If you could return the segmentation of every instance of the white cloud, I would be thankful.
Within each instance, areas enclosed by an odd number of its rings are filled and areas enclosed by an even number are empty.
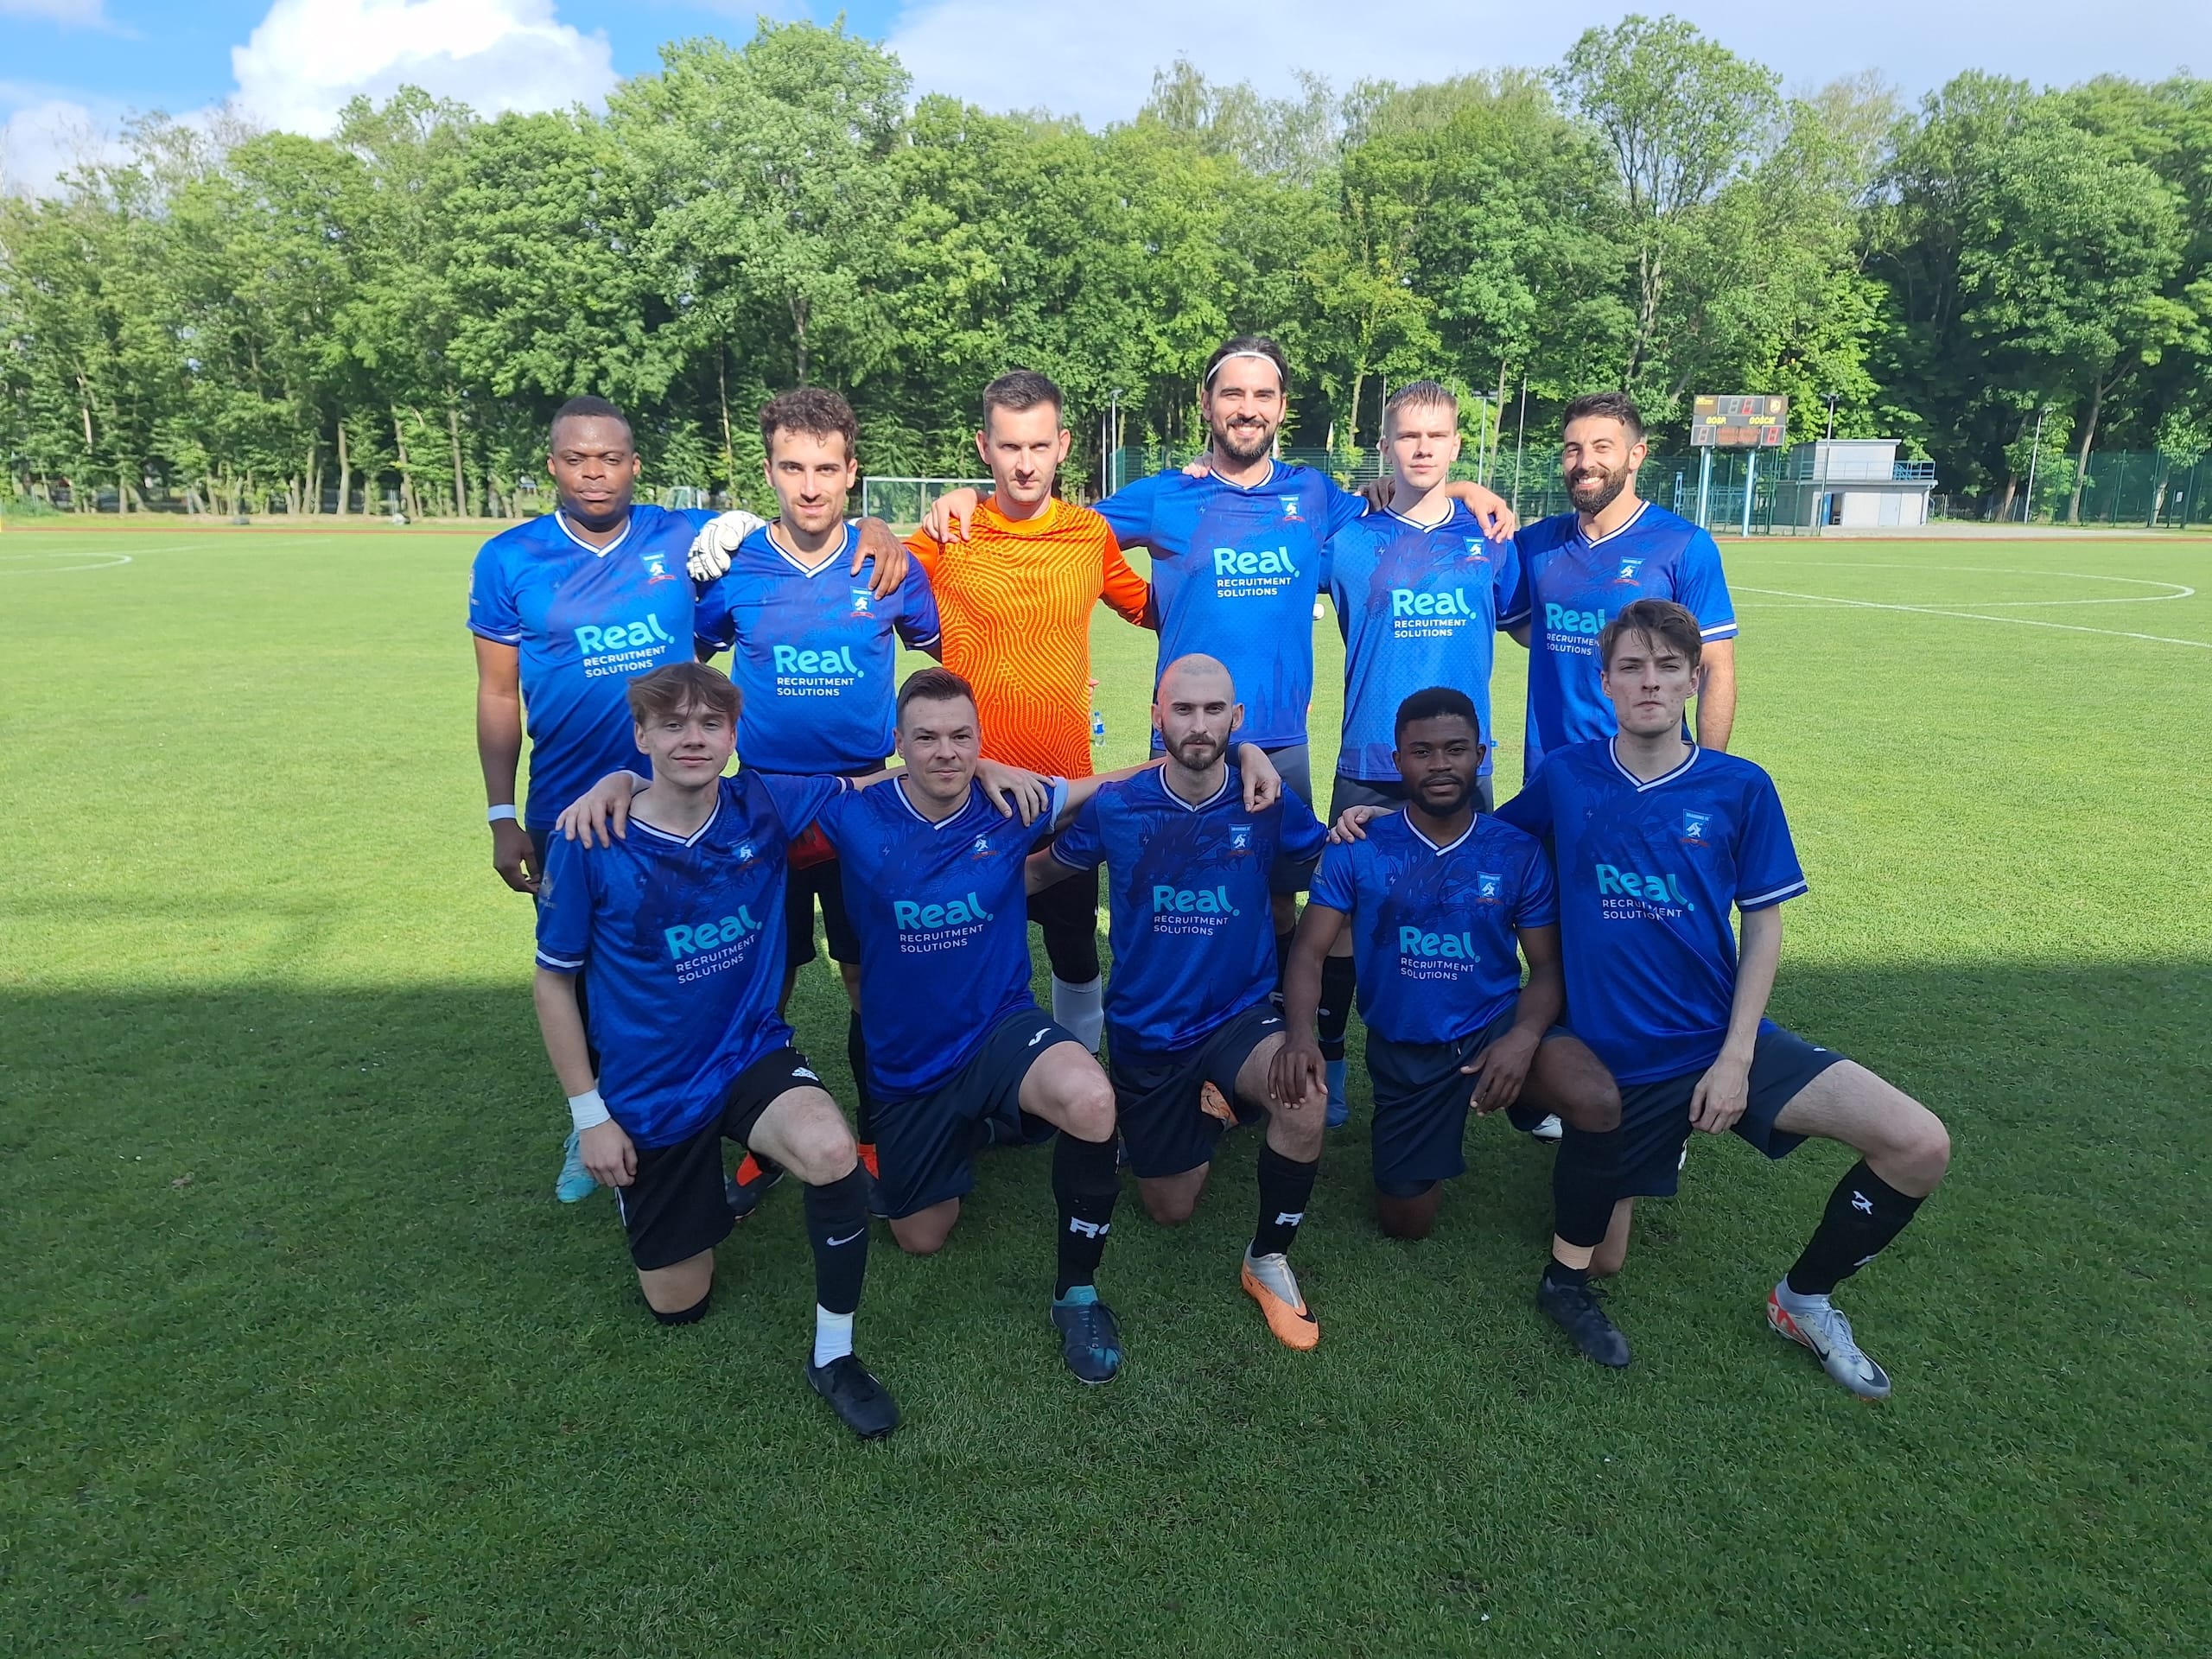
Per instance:
[[[2053,0],[1866,0],[1814,29],[1801,8],[1748,9],[1733,0],[1577,0],[1542,9],[1492,0],[1400,0],[1374,11],[1336,0],[1277,0],[1258,21],[1249,10],[1209,9],[1182,0],[1114,0],[1114,4],[1038,5],[1035,0],[910,0],[891,32],[891,43],[924,91],[946,92],[993,108],[1041,106],[1097,122],[1132,116],[1148,93],[1153,72],[1185,55],[1213,79],[1251,81],[1265,92],[1289,92],[1300,68],[1325,74],[1340,89],[1363,77],[1419,82],[1498,66],[1548,67],[1586,28],[1611,26],[1629,10],[1681,15],[1733,50],[1777,68],[1792,90],[1872,67],[1913,94],[1974,67],[2061,85],[2105,72],[2157,79],[2186,64],[2212,71],[2212,8],[2201,0],[2103,0],[2093,25]]]
[[[116,137],[116,111],[98,112],[79,101],[62,97],[42,97],[18,103],[0,124],[0,194],[34,194],[50,190],[64,172],[94,162],[120,159],[123,150]]]
[[[0,0],[0,16],[16,16],[54,21],[74,26],[106,26],[103,0]]]
[[[270,126],[318,135],[330,130],[343,104],[358,93],[381,100],[404,83],[463,101],[484,115],[599,103],[615,82],[611,48],[603,31],[588,35],[557,21],[553,0],[276,0],[245,44],[232,50],[239,105],[254,118]]]

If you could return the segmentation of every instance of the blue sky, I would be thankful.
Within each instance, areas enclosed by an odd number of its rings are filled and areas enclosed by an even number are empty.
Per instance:
[[[261,124],[316,131],[348,96],[412,80],[488,110],[597,102],[617,78],[652,69],[662,41],[704,32],[741,40],[761,10],[806,16],[809,0],[717,3],[628,0],[619,6],[551,0],[0,0],[0,185],[34,186],[111,136],[129,111],[157,108],[186,116],[230,102]],[[1633,1],[1391,0],[1387,9],[1344,0],[1274,0],[1264,9],[1193,6],[1185,0],[859,0],[842,8],[854,31],[891,41],[924,91],[944,91],[990,105],[1044,105],[1100,122],[1128,116],[1143,99],[1153,69],[1186,54],[1210,74],[1285,91],[1299,68],[1318,68],[1342,83],[1361,76],[1414,79],[1506,64],[1551,63],[1583,28],[1614,22]],[[1972,67],[2059,84],[2107,72],[2155,77],[2186,66],[2212,75],[2212,0],[2103,0],[2092,10],[2050,0],[1853,0],[1821,13],[1800,0],[1756,7],[1735,0],[1657,0],[1737,50],[1777,67],[1793,89],[1870,68],[1914,96]],[[840,8],[817,3],[810,14],[825,22]]]

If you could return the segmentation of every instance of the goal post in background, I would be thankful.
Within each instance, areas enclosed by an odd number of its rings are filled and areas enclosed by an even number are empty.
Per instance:
[[[879,518],[893,524],[918,524],[931,504],[941,496],[957,487],[971,487],[985,494],[993,488],[990,478],[935,478],[868,475],[862,480],[861,515]]]

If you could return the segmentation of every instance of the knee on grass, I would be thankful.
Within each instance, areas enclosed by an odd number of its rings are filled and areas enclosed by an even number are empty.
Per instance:
[[[1608,1134],[1618,1128],[1621,1121],[1622,1103],[1618,1086],[1608,1077],[1600,1084],[1588,1084],[1561,1102],[1558,1109],[1562,1119],[1578,1129],[1589,1134]]]
[[[1189,1221],[1195,1213],[1198,1199],[1198,1192],[1160,1193],[1140,1190],[1147,1215],[1155,1224],[1165,1226],[1179,1226]]]
[[[1116,1130],[1116,1108],[1114,1092],[1103,1072],[1095,1066],[1069,1087],[1063,1106],[1063,1131],[1081,1141],[1096,1144],[1111,1141]]]
[[[1378,1226],[1386,1237],[1409,1240],[1425,1239],[1432,1233],[1440,1197],[1440,1184],[1434,1183],[1377,1183],[1376,1196]]]

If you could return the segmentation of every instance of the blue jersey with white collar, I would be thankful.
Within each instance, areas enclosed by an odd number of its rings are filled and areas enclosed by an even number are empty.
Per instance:
[[[557,511],[506,531],[484,543],[472,563],[467,625],[477,636],[518,648],[519,680],[531,747],[523,819],[529,828],[550,830],[560,812],[609,772],[642,766],[626,695],[627,681],[666,664],[693,660],[694,593],[684,567],[690,543],[711,514],[636,505],[617,539],[601,550],[575,537]]]
[[[1173,470],[1133,482],[1096,505],[1122,544],[1148,549],[1160,632],[1155,676],[1179,658],[1196,652],[1215,657],[1228,668],[1247,718],[1231,736],[1270,749],[1305,742],[1313,686],[1313,619],[1330,537],[1363,512],[1365,503],[1320,472],[1274,461],[1266,481],[1247,487]]]
[[[1255,813],[1243,807],[1242,774],[1230,766],[1220,788],[1201,804],[1186,803],[1170,791],[1159,767],[1100,787],[1051,846],[1054,859],[1075,870],[1109,865],[1109,932],[1113,964],[1103,1005],[1107,1027],[1119,1050],[1157,1053],[1185,1049],[1272,994],[1277,976],[1271,899],[1276,886],[1320,853],[1326,835],[1309,808],[1288,790],[1274,805]]]
[[[779,546],[765,526],[744,538],[726,573],[699,594],[696,630],[701,643],[733,652],[731,676],[743,696],[736,747],[744,765],[785,773],[853,772],[874,768],[893,752],[898,642],[925,650],[938,640],[938,616],[925,572],[916,562],[892,597],[878,600],[869,589],[875,567],[871,558],[856,575],[849,569],[858,530],[848,524],[842,537],[813,566],[802,565]]]
[[[817,822],[837,851],[848,912],[860,940],[861,1017],[870,1082],[878,1098],[894,1102],[931,1093],[958,1074],[1001,1018],[1033,1006],[1025,879],[1026,859],[1047,836],[1066,799],[1065,781],[1055,780],[1047,811],[1031,825],[1002,815],[979,785],[971,784],[968,803],[949,818],[932,823],[910,803],[904,779],[894,779],[831,801]]]
[[[1762,768],[1738,756],[1695,747],[1675,770],[1645,783],[1620,766],[1609,738],[1577,744],[1555,753],[1498,816],[1535,836],[1552,836],[1558,877],[1569,1024],[1625,1085],[1700,1071],[1717,1058],[1726,1036],[1736,982],[1737,942],[1730,911],[1765,908],[1802,894],[1808,887],[1774,784]]]
[[[1603,628],[1631,601],[1649,597],[1674,601],[1694,613],[1705,641],[1732,639],[1738,631],[1716,544],[1707,531],[1652,503],[1643,502],[1627,524],[1592,543],[1583,533],[1578,514],[1571,511],[1522,529],[1516,537],[1522,575],[1507,614],[1528,619],[1529,658],[1523,778],[1532,778],[1545,756],[1564,746],[1611,735],[1617,728],[1611,706],[1602,693],[1596,645]]]
[[[632,816],[626,838],[592,849],[557,835],[550,838],[538,900],[537,963],[569,975],[589,969],[588,1030],[601,1058],[601,1090],[610,1114],[639,1147],[661,1147],[687,1139],[715,1118],[729,1086],[754,1061],[794,1040],[777,1007],[784,976],[784,919],[787,844],[844,785],[842,779],[768,779],[747,770],[720,779],[715,811],[691,836],[677,836]]]
[[[1497,629],[1521,620],[1503,608],[1519,585],[1519,561],[1512,542],[1489,542],[1469,508],[1454,500],[1446,519],[1427,528],[1391,512],[1372,512],[1338,531],[1329,543],[1327,582],[1346,647],[1343,736],[1338,763],[1338,774],[1363,780],[1399,782],[1395,760],[1396,709],[1411,693],[1437,685],[1461,690],[1474,703],[1486,750],[1479,772],[1491,773],[1495,744],[1489,696]]]
[[[1408,1044],[1446,1044],[1480,1030],[1515,1005],[1522,986],[1516,930],[1552,925],[1558,920],[1557,889],[1541,846],[1534,837],[1489,814],[1478,813],[1457,839],[1443,846],[1432,843],[1402,811],[1370,820],[1365,839],[1327,847],[1312,887],[1310,901],[1346,913],[1352,933],[1360,1013],[1368,1027],[1391,1041]]]

